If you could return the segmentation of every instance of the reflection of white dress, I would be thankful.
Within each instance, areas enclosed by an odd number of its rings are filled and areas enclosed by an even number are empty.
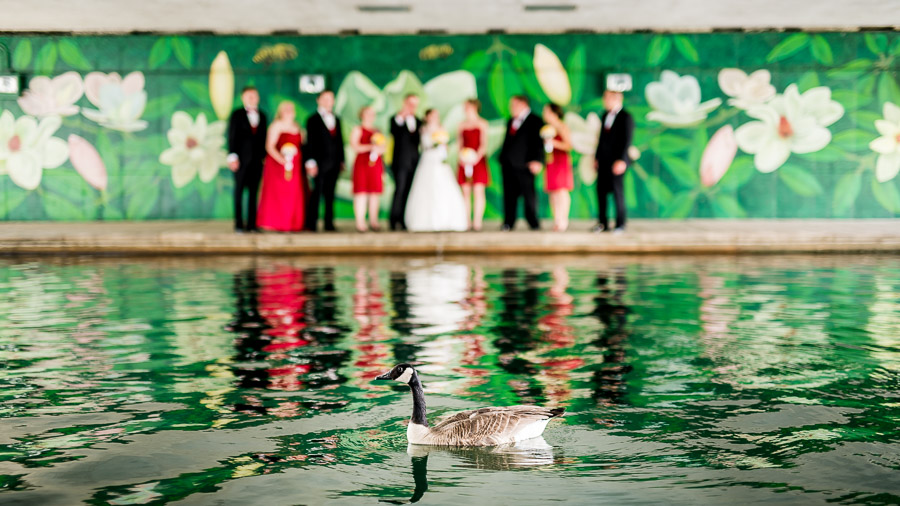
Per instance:
[[[445,145],[433,145],[429,130],[423,130],[422,135],[423,152],[412,182],[405,212],[405,223],[409,231],[466,231],[467,221],[463,197],[453,171],[445,161],[448,152]]]

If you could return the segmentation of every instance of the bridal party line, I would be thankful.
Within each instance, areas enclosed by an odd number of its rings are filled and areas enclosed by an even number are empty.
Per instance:
[[[553,231],[565,231],[569,228],[570,193],[574,187],[571,132],[563,121],[563,109],[555,103],[532,105],[527,97],[518,95],[511,97],[506,133],[499,154],[501,181],[492,181],[487,161],[488,122],[480,115],[481,103],[474,98],[465,101],[463,122],[459,122],[457,166],[448,165],[450,134],[443,126],[439,111],[430,108],[419,115],[420,98],[415,93],[405,96],[400,109],[385,125],[376,124],[376,110],[368,104],[358,109],[359,121],[345,140],[340,118],[334,114],[335,95],[328,89],[317,94],[317,109],[301,127],[292,101],[279,102],[271,123],[260,107],[260,94],[254,86],[241,90],[242,106],[231,113],[227,132],[229,168],[234,174],[234,225],[236,233],[336,231],[334,207],[338,178],[343,171],[351,171],[355,230],[361,234],[381,230],[381,202],[387,169],[395,182],[387,219],[389,229],[422,232],[483,230],[486,204],[485,188],[493,184],[502,186],[504,216],[501,231],[512,231],[517,225],[520,203],[528,229],[540,230],[537,206],[536,180],[542,176],[552,212]],[[597,173],[598,217],[592,231],[624,233],[626,223],[623,176],[631,162],[628,155],[634,123],[623,107],[623,93],[607,89],[603,99],[605,109],[594,162]],[[608,196],[613,195],[616,211],[614,226],[610,227],[606,211]],[[346,144],[354,156],[345,160]],[[391,164],[386,167],[385,156],[389,148]]]

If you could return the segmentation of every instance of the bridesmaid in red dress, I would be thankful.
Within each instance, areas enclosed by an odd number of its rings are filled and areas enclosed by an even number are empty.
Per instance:
[[[563,116],[563,111],[561,107],[552,103],[545,106],[543,110],[543,118],[546,124],[551,126],[556,130],[557,134],[550,142],[552,149],[546,170],[545,190],[548,192],[554,221],[554,230],[563,231],[567,230],[571,199],[569,192],[574,188],[573,169],[570,154],[572,147],[569,129],[562,120]]]
[[[305,168],[301,162],[301,132],[296,120],[296,115],[293,103],[284,101],[279,104],[275,120],[268,129],[266,143],[267,154],[264,165],[261,192],[258,211],[258,225],[261,229],[282,232],[294,232],[303,230],[304,221],[305,197],[308,187]]]
[[[457,178],[463,192],[469,229],[478,231],[482,229],[483,217],[486,205],[485,189],[489,182],[489,172],[486,159],[488,124],[486,120],[479,116],[481,105],[480,101],[476,99],[468,99],[464,105],[465,118],[460,124],[458,138],[460,142],[459,164]],[[475,163],[466,163],[465,157],[467,150],[469,155],[473,150]]]
[[[379,230],[378,219],[380,200],[380,196],[383,190],[383,154],[385,150],[386,140],[384,136],[374,125],[376,116],[375,111],[370,105],[362,108],[359,114],[361,125],[355,126],[351,133],[351,147],[356,153],[352,176],[354,199],[353,203],[357,232],[375,231]],[[366,213],[367,209],[369,226],[366,223]]]

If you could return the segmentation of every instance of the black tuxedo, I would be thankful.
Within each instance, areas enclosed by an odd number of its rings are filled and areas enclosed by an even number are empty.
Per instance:
[[[314,179],[314,184],[307,203],[305,229],[312,231],[317,230],[320,196],[324,197],[325,204],[324,221],[325,230],[334,230],[334,208],[335,190],[338,178],[345,161],[344,148],[340,119],[335,116],[335,127],[333,132],[328,129],[322,116],[317,112],[308,118],[306,123],[307,141],[303,151],[305,161],[314,160],[318,168],[318,172]]]
[[[259,110],[259,122],[255,132],[250,124],[247,112],[244,108],[234,110],[230,117],[228,128],[228,151],[238,156],[239,168],[234,174],[235,181],[234,190],[234,217],[236,230],[256,230],[257,197],[266,153],[265,146],[267,131],[267,122],[266,115]],[[246,224],[243,220],[243,195],[245,188],[248,192],[248,208]]]
[[[545,156],[543,141],[540,135],[540,131],[543,125],[543,121],[533,113],[529,114],[514,133],[512,129],[513,120],[508,120],[506,136],[500,154],[500,161],[502,169],[504,205],[504,225],[512,229],[517,219],[517,212],[518,200],[520,196],[524,199],[525,209],[525,218],[532,229],[539,229],[539,221],[537,215],[537,202],[535,188],[535,175],[530,172],[528,164],[535,161],[543,164]]]
[[[624,175],[613,175],[612,170],[613,163],[618,160],[624,160],[629,166],[632,161],[628,154],[628,150],[631,145],[634,126],[633,118],[625,109],[621,109],[615,117],[609,130],[601,128],[595,159],[597,160],[598,174],[596,190],[598,197],[598,223],[604,227],[608,227],[607,208],[607,195],[613,192],[616,205],[616,228],[624,227],[626,222],[626,211],[623,184]],[[601,122],[605,126],[608,111],[602,115]]]
[[[411,132],[405,122],[401,125],[397,125],[396,116],[390,118],[390,131],[394,141],[391,170],[394,178],[395,187],[389,220],[391,229],[399,226],[405,230],[405,211],[414,173],[419,161],[420,153],[420,134],[422,121],[415,117],[415,128]]]

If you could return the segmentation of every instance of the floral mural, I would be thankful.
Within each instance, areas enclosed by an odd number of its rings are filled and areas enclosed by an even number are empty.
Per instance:
[[[451,134],[451,163],[455,163],[456,130],[466,98],[480,98],[489,124],[489,150],[493,184],[487,188],[489,218],[501,214],[500,169],[495,157],[505,131],[510,96],[526,94],[535,108],[552,100],[565,109],[564,121],[571,128],[577,177],[572,202],[572,218],[590,218],[596,214],[594,152],[600,129],[602,83],[607,72],[630,72],[636,87],[625,98],[636,124],[631,168],[626,174],[626,203],[633,217],[673,218],[702,217],[900,217],[900,81],[900,39],[895,32],[841,33],[800,33],[630,34],[591,35],[290,37],[149,35],[53,37],[43,36],[0,37],[12,54],[12,69],[27,76],[21,96],[0,96],[0,220],[99,220],[230,217],[232,179],[226,167],[225,124],[241,87],[250,83],[261,89],[263,109],[271,114],[280,100],[293,100],[301,120],[315,109],[314,97],[298,93],[298,77],[305,73],[323,73],[336,93],[336,109],[348,134],[362,105],[374,105],[382,129],[408,92],[421,95],[421,109],[437,108]],[[339,183],[338,216],[351,217],[349,173]],[[259,58],[260,50],[291,47],[290,58]],[[387,171],[385,201],[389,199],[393,184]],[[544,200],[541,214],[550,215]]]

